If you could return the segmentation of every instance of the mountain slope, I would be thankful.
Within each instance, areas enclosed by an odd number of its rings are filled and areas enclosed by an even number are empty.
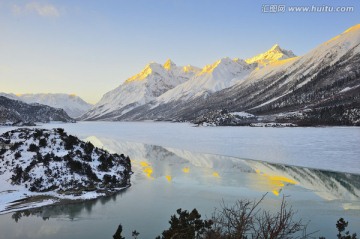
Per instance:
[[[273,47],[264,53],[262,53],[251,58],[245,60],[246,63],[251,64],[256,63],[260,68],[260,66],[264,66],[278,61],[295,57],[297,56],[290,50],[287,50],[283,49],[277,44],[276,43]]]
[[[138,106],[143,105],[153,100],[165,92],[186,81],[196,74],[199,70],[198,68],[191,66],[177,67],[170,59],[163,65],[156,63],[150,63],[138,74],[132,77],[127,80],[117,88],[105,94],[99,102],[88,112],[81,119],[89,119],[93,120],[98,119],[111,119],[127,112]]]
[[[129,112],[136,111],[142,106],[151,102],[152,107],[179,100],[184,101],[201,97],[205,98],[210,94],[229,87],[247,78],[254,69],[261,64],[265,64],[294,56],[292,52],[281,49],[278,45],[276,45],[265,53],[254,58],[253,62],[248,63],[240,59],[223,58],[201,69],[192,66],[178,67],[169,60],[163,65],[155,63],[150,63],[138,74],[130,78],[123,84],[117,88],[105,94],[101,100],[89,111],[81,118],[87,120],[116,120],[121,119]]]
[[[201,71],[192,78],[185,82],[166,92],[162,95],[157,98],[157,103],[166,103],[171,101],[182,100],[187,100],[193,98],[202,97],[206,97],[207,95],[231,86],[240,81],[248,76],[255,66],[253,65],[248,65],[244,60],[238,59],[223,58],[210,65],[205,66]]]
[[[208,115],[214,112],[241,112],[245,111],[257,115],[268,115],[262,119],[269,120],[294,121],[301,124],[335,124],[360,125],[360,119],[360,48],[360,24],[350,28],[344,32],[319,46],[302,56],[297,57],[290,51],[282,49],[276,44],[269,51],[243,61],[226,58],[206,67],[185,82],[154,97],[146,102],[135,103],[125,111],[115,111],[108,108],[111,113],[105,114],[100,112],[96,117],[91,117],[87,119],[128,120],[157,120],[194,121],[205,114],[209,118],[215,118]],[[125,95],[129,94],[119,89],[118,93]],[[102,106],[107,108],[106,104],[110,105],[115,101],[110,101]],[[294,112],[290,117],[286,112]]]
[[[182,101],[203,96],[205,97],[210,94],[221,90],[242,82],[243,80],[247,78],[254,69],[258,69],[269,64],[273,64],[283,60],[295,57],[295,55],[292,51],[283,49],[277,44],[264,53],[258,55],[246,60],[225,58],[221,59],[210,65],[205,66],[200,72],[191,79],[158,97],[158,104],[172,102],[170,101],[182,100]]]
[[[306,111],[303,120],[307,122],[311,121],[321,124],[360,124],[360,67],[360,25],[356,25],[338,36],[322,44],[303,56],[273,61],[262,67],[257,68],[251,72],[247,78],[230,87],[209,95],[206,99],[192,99],[183,102],[179,100],[154,106],[148,105],[129,113],[121,118],[134,120],[145,119],[178,120],[193,120],[200,116],[212,111],[226,109],[231,112],[240,112],[245,111],[259,115],[274,114],[292,111]]]
[[[10,124],[22,122],[23,123],[46,122],[53,121],[74,122],[76,121],[69,117],[63,109],[52,108],[52,107],[46,105],[36,104],[27,104],[21,101],[15,100],[10,99],[0,95],[0,123],[5,124]]]
[[[56,108],[60,108],[64,109],[67,114],[71,117],[75,118],[80,116],[88,111],[92,106],[92,105],[86,102],[78,96],[69,94],[21,94],[23,95],[18,95],[19,99],[27,103],[37,103],[47,105]]]
[[[335,101],[341,98],[348,98],[348,102],[356,102],[358,95],[356,88],[360,84],[359,80],[360,34],[360,24],[349,29],[343,33],[322,44],[303,56],[292,60],[281,65],[273,66],[273,71],[269,73],[269,66],[254,72],[244,84],[235,86],[233,89],[228,89],[227,94],[237,98],[241,97],[241,102],[242,106],[254,113],[264,113],[274,109],[279,110],[289,108],[309,107],[319,105],[327,101]],[[344,92],[345,87],[350,90]],[[237,109],[240,104],[235,104]]]
[[[50,106],[55,108],[59,108],[64,109],[67,114],[72,118],[76,118],[87,112],[93,105],[89,104],[79,97],[75,95],[69,94],[53,93],[55,94],[49,93],[27,94],[20,94],[16,95],[14,94],[0,93],[0,95],[14,100],[19,100],[29,104],[33,103],[37,103]]]

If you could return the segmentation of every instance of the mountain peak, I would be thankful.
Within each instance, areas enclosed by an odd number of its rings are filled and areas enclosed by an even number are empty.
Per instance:
[[[277,44],[274,44],[269,50],[265,52],[248,59],[244,61],[249,64],[256,63],[261,66],[264,66],[277,61],[286,59],[291,58],[297,56],[290,50],[286,50],[282,48]]]
[[[272,46],[269,51],[280,50],[281,52],[281,49],[279,45],[277,44],[276,44]]]
[[[167,59],[167,61],[165,62],[163,66],[166,70],[169,70],[173,67],[177,65],[170,59]]]
[[[248,67],[248,65],[244,60],[237,58],[231,59],[230,57],[227,57],[220,59],[212,64],[211,65],[207,65],[197,74],[200,75],[211,73],[212,74],[216,69],[220,69],[220,71],[231,71],[235,69],[242,69]]]
[[[143,80],[153,72],[159,72],[162,67],[163,69],[163,66],[155,62],[151,62],[147,64],[141,72],[127,79],[126,82],[140,81]]]

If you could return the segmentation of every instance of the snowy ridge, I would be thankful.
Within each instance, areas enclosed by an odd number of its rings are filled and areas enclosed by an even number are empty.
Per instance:
[[[123,155],[111,154],[101,149],[95,147],[89,142],[86,143],[71,135],[67,135],[62,129],[44,130],[46,129],[32,129],[24,128],[6,132],[0,136],[1,149],[0,154],[0,193],[9,192],[5,196],[5,201],[0,200],[0,212],[7,210],[7,206],[18,197],[25,198],[33,196],[49,196],[53,198],[82,199],[91,198],[110,194],[130,185],[130,176],[131,170],[130,159]]]
[[[86,102],[78,96],[71,94],[53,94],[47,93],[49,94],[25,94],[17,95],[19,99],[27,103],[37,103],[51,106],[51,107],[64,109],[67,114],[71,117],[75,118],[80,116],[89,110],[93,106]]]
[[[266,52],[245,60],[224,58],[202,68],[194,71],[181,81],[176,81],[176,76],[183,76],[186,68],[179,68],[170,61],[162,65],[155,63],[151,63],[140,73],[130,78],[123,84],[114,90],[105,94],[103,98],[83,119],[88,120],[172,120],[179,121],[188,120],[192,121],[209,111],[220,111],[226,108],[230,112],[239,112],[244,111],[254,114],[270,114],[277,109],[281,110],[300,111],[308,107],[318,110],[310,118],[317,118],[322,106],[333,107],[332,110],[341,116],[340,110],[333,108],[341,103],[348,110],[352,110],[356,99],[359,71],[357,66],[360,54],[360,24],[354,26],[330,40],[322,44],[303,56],[296,56],[292,51],[283,49],[277,44]],[[341,94],[341,98],[337,102],[333,94]],[[350,120],[340,124],[352,124],[358,120]],[[339,118],[337,123],[333,120],[332,124],[338,124],[343,120]],[[177,74],[168,74],[176,69]],[[169,87],[169,82],[177,82]]]
[[[168,91],[159,97],[158,97],[157,101],[160,103],[166,103],[172,101],[181,100],[183,101],[192,98],[200,97],[204,95],[206,96],[206,93],[212,93],[229,87],[240,81],[248,76],[253,69],[255,65],[248,65],[244,60],[238,59],[223,58],[210,65],[205,66],[201,71],[192,78],[184,83],[179,85],[173,89]]]
[[[285,85],[301,79],[308,75],[312,76],[317,75],[319,71],[327,66],[331,66],[340,60],[344,56],[350,52],[353,55],[360,52],[360,23],[350,28],[339,35],[320,45],[303,56],[291,58],[272,63],[268,66],[254,71],[246,82],[247,84],[251,84],[256,81],[260,81],[264,78],[273,76],[277,74],[288,75],[288,79],[279,86],[283,86]],[[280,99],[290,93],[290,90],[255,107],[256,108],[260,107]],[[300,88],[308,83],[312,80],[312,77],[307,77],[297,84],[296,88]]]
[[[138,106],[148,103],[165,92],[188,80],[199,71],[199,69],[190,65],[182,67],[178,67],[170,59],[163,65],[156,63],[150,63],[139,73],[125,81],[123,84],[111,91],[105,94],[99,102],[88,112],[81,118],[86,119],[90,119],[99,117],[118,110],[117,114],[120,115]]]
[[[296,57],[296,56],[291,50],[287,50],[283,49],[277,44],[275,44],[272,48],[264,53],[258,55],[251,58],[245,60],[246,63],[250,64],[257,63],[259,67],[260,66],[264,66],[278,61],[294,57]]]
[[[56,108],[60,108],[64,110],[71,118],[76,118],[87,112],[92,106],[92,105],[86,102],[78,96],[72,94],[50,93],[28,94],[14,94],[0,93],[0,96],[6,97],[10,99],[22,101],[29,104],[37,103],[50,106]]]

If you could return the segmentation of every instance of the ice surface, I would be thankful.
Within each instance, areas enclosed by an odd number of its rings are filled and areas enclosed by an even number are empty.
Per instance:
[[[350,172],[360,174],[360,127],[332,127],[304,128],[300,127],[292,128],[263,128],[241,127],[195,127],[191,124],[185,123],[143,122],[80,122],[75,124],[45,124],[41,127],[49,128],[58,127],[64,128],[69,133],[84,139],[90,136],[103,137],[109,137],[123,141],[129,141],[182,149],[197,152],[231,156],[292,165],[346,172]],[[1,127],[0,132],[6,132],[10,127]]]

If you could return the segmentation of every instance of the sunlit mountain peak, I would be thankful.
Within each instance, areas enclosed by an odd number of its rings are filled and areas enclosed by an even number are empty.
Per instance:
[[[202,70],[197,67],[191,65],[187,65],[182,67],[182,71],[186,73],[193,72],[191,73],[196,73]]]
[[[274,44],[270,49],[270,51],[281,51],[281,49],[279,45],[278,44]]]
[[[274,44],[269,50],[265,52],[248,59],[244,60],[249,64],[257,63],[259,66],[263,66],[282,60],[295,57],[296,56],[291,50],[287,50],[283,49],[277,44]]]
[[[225,67],[227,68],[232,66],[233,65],[247,65],[247,64],[244,60],[237,58],[232,59],[228,57],[226,57],[217,61],[212,64],[208,65],[206,65],[198,75],[202,75],[204,74],[211,73],[216,69],[219,67]]]
[[[138,81],[143,80],[153,72],[157,72],[163,68],[163,66],[155,62],[150,62],[150,63],[146,65],[144,69],[139,73],[127,79],[126,82]]]
[[[170,60],[172,59],[167,59],[168,60],[164,63],[163,67],[167,70],[170,70],[177,65],[172,61]]]

